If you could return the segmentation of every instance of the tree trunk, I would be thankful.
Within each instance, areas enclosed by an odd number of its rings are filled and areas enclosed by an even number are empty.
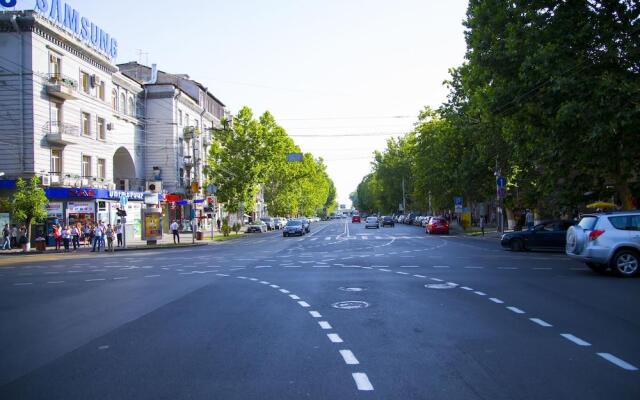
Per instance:
[[[634,209],[632,199],[632,195],[630,187],[626,180],[618,179],[616,182],[616,189],[619,197],[622,203],[623,210],[630,210]]]

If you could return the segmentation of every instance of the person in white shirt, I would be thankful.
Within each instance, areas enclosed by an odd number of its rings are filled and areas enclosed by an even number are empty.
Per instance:
[[[103,231],[102,226],[101,224],[94,226],[94,232],[93,230],[94,235],[93,242],[93,247],[91,251],[94,252],[96,251],[96,244],[98,253],[103,242]]]
[[[170,226],[170,229],[172,232],[174,244],[176,244],[176,237],[177,239],[177,243],[180,243],[180,239],[178,230],[179,228],[179,226],[176,220],[174,220]]]
[[[117,239],[117,247],[121,247],[123,244],[123,225],[121,221],[122,220],[118,220],[116,227]]]

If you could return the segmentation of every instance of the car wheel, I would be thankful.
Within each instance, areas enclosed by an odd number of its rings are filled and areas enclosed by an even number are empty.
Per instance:
[[[616,252],[611,261],[611,267],[616,274],[620,276],[627,277],[631,277],[637,275],[640,271],[640,257],[637,252],[629,249],[623,249]]]
[[[523,251],[524,245],[523,247],[523,242],[519,239],[513,239],[510,243],[510,247],[511,251],[518,252]]]
[[[599,273],[605,273],[609,266],[605,264],[602,264],[590,262],[586,262],[586,265],[593,271]]]

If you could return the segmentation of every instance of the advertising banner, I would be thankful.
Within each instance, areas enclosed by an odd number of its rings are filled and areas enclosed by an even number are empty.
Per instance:
[[[161,240],[162,236],[161,213],[153,210],[143,210],[143,219],[142,240]]]

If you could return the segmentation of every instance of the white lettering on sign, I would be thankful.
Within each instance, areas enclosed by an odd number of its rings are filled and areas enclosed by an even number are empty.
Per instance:
[[[119,190],[110,190],[109,193],[109,198],[120,199],[121,196],[125,196],[129,199],[142,200],[144,199],[144,193],[142,192],[123,191]]]

